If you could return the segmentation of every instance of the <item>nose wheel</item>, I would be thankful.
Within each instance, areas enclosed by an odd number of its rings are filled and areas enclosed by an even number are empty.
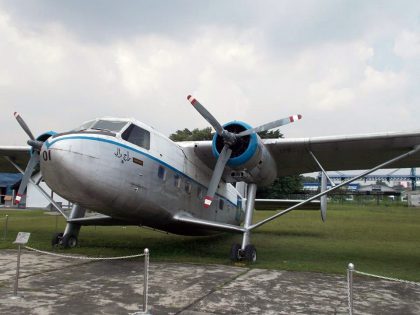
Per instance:
[[[72,234],[64,235],[63,237],[63,233],[55,233],[52,238],[51,244],[53,245],[51,246],[61,246],[64,248],[73,248],[77,246],[78,244],[78,239],[76,235]]]

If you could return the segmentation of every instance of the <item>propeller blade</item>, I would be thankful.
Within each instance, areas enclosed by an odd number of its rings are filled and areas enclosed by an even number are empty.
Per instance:
[[[35,138],[29,128],[25,122],[19,114],[20,113],[14,112],[14,115],[16,119],[22,128],[29,137],[31,140],[35,140]]]
[[[302,115],[298,114],[300,115],[295,115],[285,118],[270,122],[261,126],[246,130],[241,132],[236,135],[237,136],[241,137],[268,130],[288,124],[296,121],[301,119]]]
[[[222,150],[217,161],[215,168],[213,172],[211,180],[208,187],[207,194],[205,197],[204,203],[204,207],[206,208],[210,207],[211,204],[222,176],[225,166],[229,159],[232,153],[232,150],[228,147],[230,146],[225,145]]]
[[[215,130],[217,134],[221,136],[224,130],[223,128],[213,115],[209,112],[207,110],[200,102],[190,95],[188,95],[187,99],[195,108],[200,114],[200,115],[204,117]]]
[[[39,163],[39,156],[38,152],[33,152],[33,153],[28,163],[26,168],[20,185],[15,200],[16,204],[19,204],[27,186],[30,178],[35,168]]]

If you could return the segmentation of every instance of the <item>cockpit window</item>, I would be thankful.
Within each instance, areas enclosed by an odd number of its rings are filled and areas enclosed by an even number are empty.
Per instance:
[[[121,121],[103,120],[97,120],[91,127],[90,125],[90,129],[101,130],[114,132],[118,133],[127,123],[126,121]]]
[[[108,131],[117,133],[121,131],[127,123],[126,121],[122,121],[102,120],[92,120],[84,123],[80,126],[72,130],[72,131],[76,132],[85,130],[89,129],[100,130]]]
[[[94,120],[90,120],[92,121],[88,121],[84,123],[80,126],[72,130],[72,131],[76,131],[74,132],[85,130],[90,128],[92,124],[96,121]]]
[[[150,149],[150,132],[139,127],[133,124],[131,124],[122,134],[122,139],[139,146],[148,150]]]

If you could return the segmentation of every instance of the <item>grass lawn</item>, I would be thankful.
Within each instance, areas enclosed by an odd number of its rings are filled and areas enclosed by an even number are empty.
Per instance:
[[[410,208],[402,206],[363,206],[330,204],[326,223],[321,222],[319,211],[295,211],[267,224],[252,233],[252,242],[258,250],[258,261],[252,267],[261,268],[338,273],[344,273],[349,262],[354,263],[357,270],[420,282],[420,209]],[[138,227],[82,227],[79,239],[79,247],[70,250],[54,249],[63,252],[69,252],[95,256],[112,256],[141,253],[146,246],[151,250],[151,261],[170,261],[179,262],[231,264],[229,260],[230,247],[233,242],[242,242],[239,234],[223,234],[207,237],[190,237],[173,235]],[[32,232],[28,246],[51,251],[51,236],[56,230],[56,217],[37,210],[22,211],[0,210],[0,249],[17,247],[12,244],[18,231]],[[257,211],[254,216],[255,222],[274,214],[274,211]],[[4,219],[5,214],[9,214],[9,227],[6,241],[2,240]],[[58,217],[58,232],[64,231],[65,222],[63,218]]]

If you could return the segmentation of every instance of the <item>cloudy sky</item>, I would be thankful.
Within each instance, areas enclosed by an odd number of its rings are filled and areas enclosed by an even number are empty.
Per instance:
[[[66,131],[92,118],[103,116],[134,117],[167,134],[183,128],[207,127],[206,123],[187,102],[186,95],[193,94],[223,123],[234,119],[245,120],[253,126],[296,113],[303,114],[303,120],[280,130],[288,137],[302,137],[356,133],[420,129],[420,1],[125,1],[0,1],[0,129],[3,145],[25,144],[26,136],[14,120],[13,112],[18,110],[37,135],[46,130]]]

